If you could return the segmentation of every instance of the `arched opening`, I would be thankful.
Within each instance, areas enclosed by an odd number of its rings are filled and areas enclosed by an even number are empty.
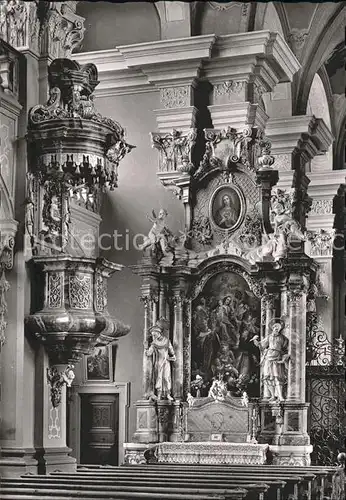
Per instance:
[[[331,121],[328,101],[324,85],[320,76],[316,73],[311,86],[307,106],[307,115],[313,115],[317,118],[322,118],[325,122],[329,129],[331,129]],[[314,172],[332,170],[333,166],[333,146],[331,145],[325,154],[314,157],[311,163],[311,171]]]
[[[115,48],[116,46],[160,40],[160,22],[157,10],[154,4],[147,2],[133,2],[117,3],[100,1],[96,2],[80,1],[77,6],[76,13],[85,18],[85,35],[82,43],[78,50],[80,52],[86,52],[111,49]]]

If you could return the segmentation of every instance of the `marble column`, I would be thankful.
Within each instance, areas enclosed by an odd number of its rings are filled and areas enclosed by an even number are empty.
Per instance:
[[[305,402],[305,369],[306,347],[306,287],[296,288],[289,287],[288,295],[289,299],[288,306],[289,317],[288,321],[289,331],[289,351],[290,359],[288,371],[287,392],[287,401]]]
[[[149,330],[152,325],[154,325],[158,318],[158,295],[152,292],[148,295],[141,296],[141,300],[144,305],[144,319],[143,340],[143,344],[144,348],[143,353],[143,391],[144,397],[149,397],[151,390],[150,383],[151,385],[150,376],[150,362],[148,357],[145,352],[149,345],[149,336],[150,338]]]
[[[174,313],[173,345],[176,357],[176,360],[174,364],[173,393],[174,398],[180,400],[183,395],[183,358],[184,336],[183,324],[184,302],[185,298],[179,289],[178,291],[174,291],[173,297]]]

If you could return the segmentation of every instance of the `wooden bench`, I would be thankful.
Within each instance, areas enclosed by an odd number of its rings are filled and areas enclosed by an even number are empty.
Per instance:
[[[332,476],[335,471],[334,467],[330,472],[323,467],[295,467],[259,465],[248,466],[246,465],[213,465],[207,466],[198,464],[194,465],[164,464],[153,464],[149,465],[144,465],[134,466],[136,470],[145,471],[149,469],[157,471],[183,471],[187,470],[191,471],[224,473],[230,474],[239,473],[245,474],[249,473],[253,477],[258,474],[261,478],[263,474],[284,480],[293,477],[293,479],[298,475],[303,479],[299,481],[297,492],[292,492],[295,498],[310,498],[314,497],[318,499],[323,498],[325,480],[328,475]],[[132,469],[128,465],[123,468]]]
[[[212,486],[218,493],[220,489],[243,488],[248,491],[247,499],[261,499],[266,498],[275,500],[283,498],[281,492],[286,485],[285,481],[276,480],[270,477],[267,482],[260,478],[256,481],[249,477],[235,477],[205,474],[201,475],[187,474],[179,474],[153,475],[148,476],[144,473],[139,476],[134,473],[123,476],[117,472],[115,475],[107,473],[105,474],[100,473],[96,474],[83,471],[82,475],[78,474],[79,480],[84,481],[89,477],[89,481],[100,480],[104,483],[106,481],[116,483],[119,487],[130,482],[143,486],[150,486],[157,487],[168,483],[173,486],[200,488],[209,488]],[[51,476],[69,479],[69,474],[53,473]],[[268,491],[268,495],[264,494]]]
[[[167,488],[162,492],[124,491],[117,489],[107,491],[99,489],[94,491],[84,488],[80,485],[79,489],[67,488],[43,488],[43,484],[38,487],[31,487],[23,483],[13,486],[3,485],[1,491],[1,499],[12,500],[17,500],[36,499],[42,500],[56,498],[61,500],[61,498],[72,500],[73,499],[86,499],[90,500],[113,499],[125,500],[130,499],[177,500],[224,500],[228,499],[237,500],[241,500],[245,498],[246,492],[240,490],[232,492],[228,497],[214,493],[208,494],[195,492],[191,494],[181,489],[181,493],[169,493]]]
[[[207,481],[214,485],[221,482],[231,481],[243,484],[246,489],[246,483],[252,483],[261,482],[269,485],[276,482],[276,490],[281,480],[281,489],[283,480],[286,484],[286,490],[283,497],[290,497],[299,500],[306,498],[311,498],[309,494],[311,482],[314,477],[314,474],[309,474],[285,473],[282,469],[279,479],[274,471],[266,473],[262,472],[257,473],[253,471],[244,473],[241,468],[234,471],[231,466],[194,466],[190,465],[182,466],[175,465],[171,467],[167,466],[156,465],[151,467],[145,466],[141,467],[135,466],[131,469],[131,467],[112,467],[108,469],[103,468],[99,470],[98,477],[112,477],[118,480],[125,479],[130,476],[138,481],[142,479],[153,481],[157,479],[181,482],[184,479],[190,482],[193,477],[194,481]],[[78,471],[87,474],[95,475],[95,470]],[[280,497],[279,492],[276,492],[276,498]]]

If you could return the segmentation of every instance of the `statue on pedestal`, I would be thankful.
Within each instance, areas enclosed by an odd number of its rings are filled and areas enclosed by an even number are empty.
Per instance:
[[[153,225],[143,243],[140,247],[141,250],[144,250],[149,247],[153,250],[158,250],[163,256],[173,250],[172,244],[174,239],[172,232],[167,228],[165,224],[165,220],[168,214],[165,209],[160,209],[158,216],[153,209],[152,212],[152,217],[148,215],[148,219],[153,223]]]
[[[288,347],[288,338],[283,334],[284,322],[278,318],[271,321],[271,330],[267,337],[260,342],[257,335],[252,338],[253,343],[261,350],[261,378],[263,382],[263,398],[272,401],[276,400],[283,401],[284,399],[283,391],[284,385],[287,379],[287,365],[289,360]]]
[[[176,359],[172,344],[164,334],[164,329],[160,321],[148,330],[152,337],[152,341],[149,347],[145,351],[146,355],[151,358],[150,375],[150,398],[156,400],[168,399],[170,401],[174,400],[171,394],[172,381],[171,378],[171,362],[174,362]]]

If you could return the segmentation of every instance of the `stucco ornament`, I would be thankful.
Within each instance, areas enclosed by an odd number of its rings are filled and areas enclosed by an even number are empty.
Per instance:
[[[294,241],[305,241],[305,236],[298,221],[293,218],[294,202],[294,194],[293,190],[288,192],[277,188],[272,194],[270,209],[270,216],[273,232],[268,234],[263,231],[262,240],[262,245],[250,251],[247,255],[248,260],[253,264],[266,260],[271,260],[278,261],[286,257],[290,243]]]
[[[64,369],[59,371],[58,367],[54,366],[47,368],[47,380],[50,386],[51,392],[51,402],[53,407],[56,408],[60,405],[61,401],[62,393],[62,389],[64,385],[70,387],[75,377],[74,371],[74,365],[69,365]]]

